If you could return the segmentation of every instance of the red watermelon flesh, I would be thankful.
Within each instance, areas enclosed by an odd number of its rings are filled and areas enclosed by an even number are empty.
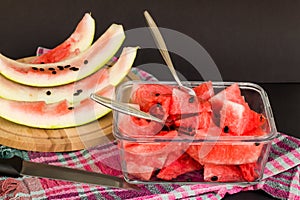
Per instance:
[[[163,128],[163,124],[153,121],[147,121],[149,120],[133,117],[122,113],[118,113],[119,117],[119,129],[121,133],[125,135],[134,137],[141,136],[152,136],[158,134],[162,129]]]
[[[198,115],[194,115],[194,116],[187,117],[180,119],[175,120],[174,123],[175,128],[179,131],[178,132],[190,135],[194,135],[198,126],[199,122],[199,118]]]
[[[200,112],[200,108],[199,106],[198,99],[193,96],[192,96],[186,92],[174,87],[172,91],[172,97],[171,101],[169,114],[172,115],[176,115],[181,114],[181,115],[185,114],[198,113]]]
[[[162,168],[158,174],[157,175],[158,178],[165,180],[171,180],[177,177],[182,174],[183,174],[197,170],[200,170],[202,167],[199,163],[194,160],[188,155],[184,153],[183,155],[169,165]]]
[[[245,164],[239,165],[239,167],[241,171],[243,177],[245,181],[251,182],[257,180],[259,177],[257,166],[257,163],[249,163]]]
[[[195,91],[197,98],[198,96],[199,101],[206,101],[211,98],[214,94],[214,90],[212,84],[212,82],[210,81],[203,83],[198,86],[194,87],[193,90]]]
[[[129,175],[135,176],[129,178],[134,178],[134,177],[139,179],[140,180],[146,180],[144,181],[150,180],[151,176],[152,176],[153,172],[155,169],[154,167],[144,166],[146,165],[140,165],[135,162],[126,162],[126,171]]]
[[[257,113],[249,108],[250,107],[231,101],[226,100],[223,102],[223,106],[220,112],[220,126],[223,130],[223,131],[232,135],[242,135],[245,133],[256,129],[264,123],[264,120],[262,119],[262,115]]]
[[[167,141],[157,142],[149,142],[145,143],[141,142],[127,142],[123,141],[124,145],[123,147],[125,151],[133,154],[146,156],[151,155],[159,154],[163,153],[167,155],[169,153],[175,150],[180,150],[180,143],[171,142]],[[158,135],[157,133],[157,138],[166,138],[170,139],[174,138],[178,136],[178,132],[174,130],[175,131],[161,131]]]
[[[225,165],[236,165],[248,163],[252,162],[256,162],[261,154],[263,144],[257,146],[253,143],[241,143],[239,144],[229,144],[215,143],[210,145],[208,144],[202,145],[200,144],[191,146],[187,151],[188,154],[200,163],[222,164]]]
[[[209,164],[205,164],[204,167],[204,180],[208,182],[238,182],[243,181],[241,172],[238,166],[232,165],[221,165]]]
[[[186,152],[193,158],[202,164],[207,163],[223,165],[236,165],[248,163],[256,162],[261,154],[262,149],[264,144],[245,142],[233,142],[235,143],[229,142],[200,142],[192,145],[188,148]],[[228,134],[223,132],[220,128],[212,125],[208,130],[198,130],[195,136],[195,139],[201,139],[205,140],[210,136],[218,137],[218,136],[222,137]]]
[[[237,83],[235,83],[221,91],[211,98],[208,100],[211,102],[212,106],[212,108],[215,114],[218,114],[222,107],[224,102],[226,100],[241,104],[245,104],[246,103],[243,96],[242,97],[240,89]]]
[[[134,162],[139,165],[142,166],[144,166],[156,168],[162,168],[165,162],[167,157],[164,152],[155,154],[155,152],[151,153],[153,154],[144,155],[141,151],[141,154],[135,154],[125,151],[124,152],[124,158],[127,163],[130,162]]]
[[[169,113],[169,110],[172,93],[172,89],[170,86],[166,86],[157,84],[146,84],[144,85],[138,85],[138,88],[133,92],[132,97],[131,99],[133,103],[139,104],[141,110],[147,112],[149,112],[152,107],[157,107],[158,103],[164,109],[165,113]]]

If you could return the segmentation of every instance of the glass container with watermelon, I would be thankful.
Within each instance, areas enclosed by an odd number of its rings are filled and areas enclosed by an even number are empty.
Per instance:
[[[209,81],[205,82],[183,82],[188,86],[193,88],[197,96],[191,96],[179,89],[175,82],[158,82],[130,81],[119,86],[116,93],[116,100],[125,103],[132,105],[159,118],[163,119],[164,123],[160,123],[114,112],[114,119],[113,132],[119,147],[124,178],[131,183],[213,183],[235,183],[258,182],[262,177],[272,141],[278,135],[276,128],[271,107],[266,92],[259,86],[253,83],[213,82]]]

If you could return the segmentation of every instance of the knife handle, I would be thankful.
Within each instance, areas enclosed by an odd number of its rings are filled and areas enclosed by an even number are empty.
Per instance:
[[[19,177],[21,176],[20,172],[21,173],[23,161],[22,158],[18,157],[19,156],[14,156],[14,157],[7,159],[0,159],[0,175],[4,176],[15,177]]]

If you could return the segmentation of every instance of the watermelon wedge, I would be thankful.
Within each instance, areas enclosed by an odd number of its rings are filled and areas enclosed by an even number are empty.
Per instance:
[[[137,53],[137,47],[125,47],[122,52],[119,58],[113,66],[109,68],[105,67],[99,70],[93,74],[87,77],[76,82],[65,85],[53,87],[33,87],[19,84],[8,79],[0,75],[0,97],[11,100],[20,101],[44,101],[48,104],[57,102],[66,99],[69,103],[73,104],[89,97],[90,93],[94,92],[99,91],[109,85],[116,86],[129,72],[132,66]]]
[[[87,13],[86,13],[79,23],[74,31],[64,42],[42,55],[38,56],[31,60],[31,63],[38,64],[49,63],[53,63],[61,61],[75,56],[89,48],[92,43],[94,38],[95,28],[95,22],[91,15]]]
[[[9,100],[4,99],[0,98],[0,116],[5,119],[13,122],[31,127],[50,129],[62,128],[71,127],[82,125],[93,121],[101,117],[110,112],[110,109],[100,105],[89,99],[85,99],[75,105],[71,105],[65,100],[51,104],[47,104],[43,101],[33,102],[25,102]],[[114,86],[109,86],[96,93],[99,95],[110,98],[114,98]]]
[[[53,128],[63,128],[81,125],[91,122],[107,114],[110,110],[103,106],[101,106],[88,98],[90,92],[94,92],[105,97],[114,98],[114,85],[125,77],[132,65],[136,54],[137,48],[128,47],[123,50],[120,58],[113,67],[105,71],[100,71],[88,78],[89,79],[84,79],[75,84],[67,85],[56,88],[49,88],[45,92],[47,96],[50,90],[50,95],[56,91],[56,96],[49,98],[53,103],[48,104],[44,101],[29,102],[10,100],[0,98],[0,116],[10,121],[32,127],[52,129]],[[83,94],[80,101],[78,97],[76,104],[73,100],[74,96],[81,96],[79,95],[73,95],[74,87],[80,87],[82,91],[85,84],[86,89]],[[27,94],[30,96],[30,92],[36,91],[37,96],[44,88],[30,88]],[[106,73],[107,78],[99,77],[97,76],[103,73]],[[116,75],[117,71],[112,71],[118,68],[118,77]],[[64,99],[57,102],[54,101],[60,99]],[[20,89],[20,85],[15,86]]]
[[[114,55],[120,47],[125,37],[122,25],[112,24],[102,36],[96,40],[91,47],[75,56],[55,63],[37,64],[24,63],[13,60],[4,56],[5,55],[0,54],[0,73],[7,78],[13,81],[26,85],[45,87],[49,87],[61,85],[73,82],[81,79],[97,71],[107,63]]]

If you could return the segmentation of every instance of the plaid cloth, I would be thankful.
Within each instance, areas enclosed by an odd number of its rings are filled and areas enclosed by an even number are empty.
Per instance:
[[[227,184],[228,185],[212,185],[204,184],[184,185],[168,184],[140,185],[141,190],[137,191],[115,188],[111,188],[91,185],[43,178],[27,177],[18,178],[0,177],[0,199],[6,200],[11,199],[25,200],[30,199],[52,199],[81,200],[86,199],[90,200],[97,199],[162,199],[214,199],[212,200],[221,199],[227,194],[234,194],[242,191],[257,190],[262,190],[274,197],[280,199],[300,199],[300,139],[295,138],[284,134],[282,134],[273,141],[268,161],[264,173],[263,180],[258,183],[240,186]],[[23,151],[3,146],[0,146],[0,158],[8,158],[17,155],[26,160],[79,169],[107,174],[122,177],[118,147],[112,142],[107,144],[79,151],[59,153],[52,152],[50,153]],[[143,80],[155,80],[155,78],[144,71],[132,67],[132,72],[139,76]]]

